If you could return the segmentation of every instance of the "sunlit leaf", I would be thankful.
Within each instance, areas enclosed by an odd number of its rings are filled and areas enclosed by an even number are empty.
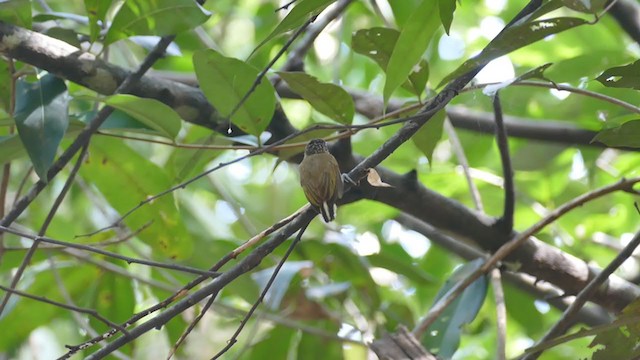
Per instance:
[[[111,5],[112,0],[84,0],[85,9],[88,16],[89,21],[90,37],[91,42],[94,42],[99,36],[101,29],[101,24],[103,24],[108,10]]]
[[[109,44],[126,37],[134,35],[154,35],[163,36],[176,34],[193,28],[203,23],[210,17],[210,13],[203,8],[195,0],[126,0],[115,16],[105,38],[105,45]]]
[[[47,181],[47,173],[54,160],[56,152],[68,126],[68,97],[66,85],[62,80],[50,74],[47,74],[34,83],[29,83],[22,80],[18,82],[16,92],[16,107],[15,116],[16,126],[22,142],[28,153],[35,170],[41,180]]]
[[[354,51],[370,58],[376,62],[382,69],[386,71],[391,56],[400,33],[398,30],[379,27],[359,30],[352,36],[352,47]],[[429,76],[429,69],[427,61],[422,58],[419,63],[411,69],[412,71],[408,78],[408,82],[403,83],[403,87],[414,93],[418,96],[423,92]]]
[[[562,0],[563,5],[571,9],[582,12],[595,14],[603,10],[604,7],[607,2],[606,0]]]
[[[155,130],[160,134],[171,139],[176,137],[181,128],[182,121],[179,115],[171,108],[165,104],[157,100],[148,98],[142,98],[126,94],[118,94],[107,97],[103,99],[104,103],[126,113],[150,128]]]
[[[338,122],[344,124],[351,124],[355,111],[354,104],[350,94],[340,86],[328,83],[321,83],[314,77],[305,73],[299,72],[278,72],[282,79],[285,80],[292,90],[301,96],[306,100],[318,111]]]
[[[194,53],[193,61],[197,77],[204,94],[222,116],[231,116],[231,121],[241,129],[250,134],[258,136],[266,129],[275,110],[275,90],[270,82],[264,78],[246,100],[232,116],[232,112],[251,88],[257,78],[259,71],[251,66],[237,59],[226,57],[210,48]]]
[[[278,25],[253,51],[254,53],[262,46],[275,37],[284,33],[302,26],[306,21],[316,16],[325,9],[328,5],[335,0],[300,0],[293,3],[293,8]]]
[[[395,45],[387,66],[386,72],[387,76],[383,92],[384,102],[387,103],[392,94],[407,78],[414,68],[419,62],[427,48],[433,35],[440,24],[437,8],[437,3],[432,0],[424,0],[407,22],[402,30]]]

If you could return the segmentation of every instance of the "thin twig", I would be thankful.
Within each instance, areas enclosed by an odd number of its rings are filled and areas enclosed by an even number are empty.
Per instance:
[[[498,223],[506,233],[510,233],[513,229],[515,205],[515,193],[513,177],[513,170],[509,153],[509,148],[508,139],[503,119],[503,114],[499,96],[499,92],[496,92],[493,98],[493,103],[496,126],[496,140],[500,154],[502,164],[504,181],[504,201],[503,214]]]
[[[250,239],[246,242],[223,257],[208,270],[212,272],[218,271],[223,266],[231,260],[234,259],[244,251],[269,235],[280,229],[300,215],[300,210],[295,213],[279,221]],[[199,276],[164,300],[150,307],[135,314],[121,325],[126,328],[152,313],[166,307],[178,299],[185,296],[189,291],[210,277]],[[117,331],[110,331],[75,346],[67,346],[71,350],[60,359],[65,359],[77,352],[83,350],[104,340],[116,335]],[[301,210],[309,209],[308,205]]]
[[[215,277],[220,274],[209,271],[201,270],[186,266],[174,264],[169,264],[153,261],[133,258],[83,244],[68,242],[63,241],[41,236],[29,234],[9,227],[0,226],[0,231],[9,233],[38,242],[53,244],[68,248],[72,248],[91,252],[122,260],[128,263],[132,263],[149,266],[179,271],[209,277]]]
[[[444,126],[445,131],[446,131],[453,150],[460,165],[461,166],[470,191],[472,200],[476,209],[481,212],[484,212],[482,200],[480,193],[471,175],[469,164],[462,145],[455,129],[449,119],[445,119]]]
[[[292,252],[306,230],[310,222],[310,220],[302,224],[298,234],[285,253],[280,261],[275,268],[273,274],[269,279],[258,299],[255,302],[244,318],[236,331],[228,341],[226,346],[215,355],[211,360],[215,360],[218,359],[235,344],[240,333],[266,295],[273,284],[278,273]]]
[[[117,329],[123,333],[127,334],[126,330],[118,325],[101,316],[99,313],[92,309],[87,309],[69,305],[51,300],[44,297],[34,295],[26,293],[16,289],[11,289],[11,288],[0,285],[0,290],[20,296],[34,300],[52,305],[58,307],[76,312],[81,313],[87,314],[93,317],[107,325],[109,327]]]
[[[69,175],[61,191],[55,200],[38,234],[39,237],[44,235],[59,207],[71,186],[76,175],[84,159],[88,148],[88,144],[85,144],[82,149],[79,157]],[[30,249],[29,249],[15,273],[12,279],[10,286],[11,290],[16,288],[24,272],[29,264],[41,241],[35,239]],[[12,294],[11,292],[7,292],[0,304],[0,314],[2,314]]]
[[[536,345],[540,345],[547,341],[566,333],[575,321],[575,317],[578,312],[597,291],[613,272],[621,266],[633,253],[640,244],[640,232],[637,232],[633,239],[629,243],[596,277],[592,279],[584,289],[578,294],[573,302],[564,312],[562,316],[550,330],[538,341]],[[542,350],[525,356],[524,360],[535,360],[542,354]]]
[[[481,276],[486,273],[507,256],[523,244],[533,235],[549,224],[555,221],[560,217],[575,208],[583,205],[588,202],[615,191],[625,191],[633,187],[634,184],[640,182],[640,178],[633,178],[631,179],[623,179],[615,183],[589,192],[579,196],[568,202],[551,212],[545,217],[523,232],[518,234],[511,240],[503,245],[478,269],[450,289],[430,310],[423,320],[414,328],[413,333],[418,338],[422,336],[426,330],[446,308],[454,300],[472,283]]]
[[[496,306],[497,343],[496,346],[496,360],[506,360],[506,334],[507,320],[506,307],[501,273],[499,269],[493,269],[491,272],[491,280]]]

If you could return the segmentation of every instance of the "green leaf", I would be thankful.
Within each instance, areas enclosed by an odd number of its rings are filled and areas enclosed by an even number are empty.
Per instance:
[[[577,11],[586,13],[595,14],[602,11],[607,1],[605,0],[562,0],[563,5],[569,8]]]
[[[640,59],[630,64],[622,66],[610,68],[606,70],[599,76],[595,79],[607,87],[622,88],[628,88],[640,90]]]
[[[109,203],[118,213],[123,214],[130,210],[148,197],[164,191],[172,186],[168,176],[165,170],[130,148],[120,140],[102,137],[94,137],[91,142],[89,159],[81,168],[81,174],[86,180],[95,185]],[[192,251],[192,242],[171,196],[164,196],[139,208],[124,220],[125,224],[134,231],[151,222],[150,226],[136,236],[151,247],[154,253],[154,258],[161,254],[170,259],[181,259],[190,255]]]
[[[461,295],[449,305],[436,321],[427,329],[423,343],[428,350],[432,350],[437,349],[437,356],[443,358],[450,358],[455,352],[459,344],[462,325],[470,323],[476,316],[485,300],[488,286],[488,281],[486,276],[482,276],[465,289]],[[445,283],[436,296],[434,304],[454,286],[480,267],[484,261],[483,259],[476,259],[458,268]]]
[[[441,21],[447,35],[449,35],[450,27],[453,19],[453,15],[456,9],[456,0],[439,0],[438,4],[439,8],[439,13]]]
[[[587,21],[578,18],[563,17],[536,21],[512,27],[494,39],[479,55],[466,61],[458,68],[443,79],[438,86],[438,88],[461,75],[482,64],[485,64],[494,59],[509,53],[515,50],[543,39],[548,36],[582,25],[587,24]]]
[[[619,126],[602,130],[595,136],[592,142],[600,142],[606,145],[614,147],[625,147],[640,148],[640,120],[632,120],[624,123]]]
[[[133,284],[128,278],[109,272],[101,272],[94,280],[91,285],[92,304],[91,308],[96,310],[98,313],[114,322],[120,323],[128,319],[135,311],[136,302],[134,293]],[[109,330],[105,324],[91,317],[90,319],[93,327],[101,332]],[[116,266],[126,268],[121,260]]]
[[[54,160],[56,152],[68,126],[68,97],[66,85],[62,80],[50,74],[47,74],[34,83],[28,83],[22,80],[18,81],[16,91],[16,109],[14,117],[19,136],[27,151],[36,172],[42,181],[47,181],[47,173]]]
[[[0,164],[4,164],[6,163],[24,156],[26,151],[24,146],[18,135],[12,135],[0,137]]]
[[[424,0],[416,10],[414,14],[410,17],[402,30],[395,45],[387,66],[386,72],[387,76],[383,92],[385,105],[394,91],[405,81],[415,66],[420,60],[427,48],[432,37],[440,23],[438,18],[437,3],[432,0]]]
[[[152,35],[163,36],[177,34],[193,28],[203,23],[210,17],[210,13],[193,0],[126,0],[115,16],[105,38],[105,46],[119,40],[134,35]]]
[[[205,49],[196,52],[193,56],[193,61],[197,77],[203,92],[207,98],[222,116],[228,117],[237,105],[253,85],[259,73],[257,69],[235,58],[229,58],[211,49]],[[274,88],[268,80],[263,79],[247,99],[231,117],[231,121],[242,130],[257,137],[266,129],[274,113],[276,101]]]
[[[302,72],[278,72],[278,75],[289,84],[293,91],[301,96],[311,104],[317,111],[342,124],[351,124],[355,111],[355,107],[352,99],[348,92],[341,87],[330,83],[321,83],[314,77]]]
[[[133,95],[125,94],[118,94],[101,99],[104,103],[126,113],[150,128],[156,130],[159,134],[171,139],[175,139],[181,129],[182,121],[180,117],[172,108],[157,100],[148,98],[141,98]]]
[[[383,70],[387,70],[388,63],[400,33],[394,29],[378,27],[359,30],[352,36],[352,48],[355,52],[368,57],[375,61]],[[403,84],[403,87],[413,92],[418,96],[423,92],[429,76],[429,69],[427,61],[422,58],[418,65],[413,67],[412,72],[409,76],[408,81]]]
[[[0,1],[0,20],[17,26],[28,28],[30,29],[32,25],[31,1],[27,0],[9,0],[7,1]]]
[[[443,126],[446,114],[445,110],[440,110],[425,124],[420,128],[412,138],[414,144],[427,158],[430,165],[432,162],[432,155],[435,148],[442,135]]]
[[[111,6],[112,0],[84,0],[85,9],[88,15],[89,22],[90,36],[90,41],[93,42],[97,40],[100,34],[101,29],[100,22],[104,23],[105,17],[110,6]]]
[[[256,52],[261,47],[273,38],[286,32],[297,28],[304,24],[308,20],[316,16],[325,9],[328,5],[335,0],[297,0],[293,8],[285,17],[267,37],[253,50],[252,54]]]
[[[621,64],[632,60],[630,54],[612,50],[595,51],[594,51],[577,56],[564,60],[556,62],[549,69],[545,71],[545,76],[556,83],[569,82],[579,83],[583,78],[587,77],[591,78],[601,73],[602,69],[615,65]]]

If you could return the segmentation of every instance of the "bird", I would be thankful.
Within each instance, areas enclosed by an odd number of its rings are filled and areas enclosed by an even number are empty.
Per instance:
[[[335,203],[337,199],[342,197],[344,186],[342,176],[336,159],[329,151],[327,142],[322,139],[312,139],[306,146],[303,159],[299,166],[300,178],[300,183],[306,197],[309,202],[321,215],[324,221],[328,223],[335,219]]]

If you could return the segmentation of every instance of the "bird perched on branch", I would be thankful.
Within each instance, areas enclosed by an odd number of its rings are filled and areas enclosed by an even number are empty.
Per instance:
[[[300,177],[300,182],[305,195],[309,202],[322,216],[325,222],[329,222],[335,219],[335,201],[342,196],[344,186],[341,173],[337,162],[334,156],[329,152],[327,142],[321,139],[313,139],[307,145],[305,149],[304,158],[299,167]]]

